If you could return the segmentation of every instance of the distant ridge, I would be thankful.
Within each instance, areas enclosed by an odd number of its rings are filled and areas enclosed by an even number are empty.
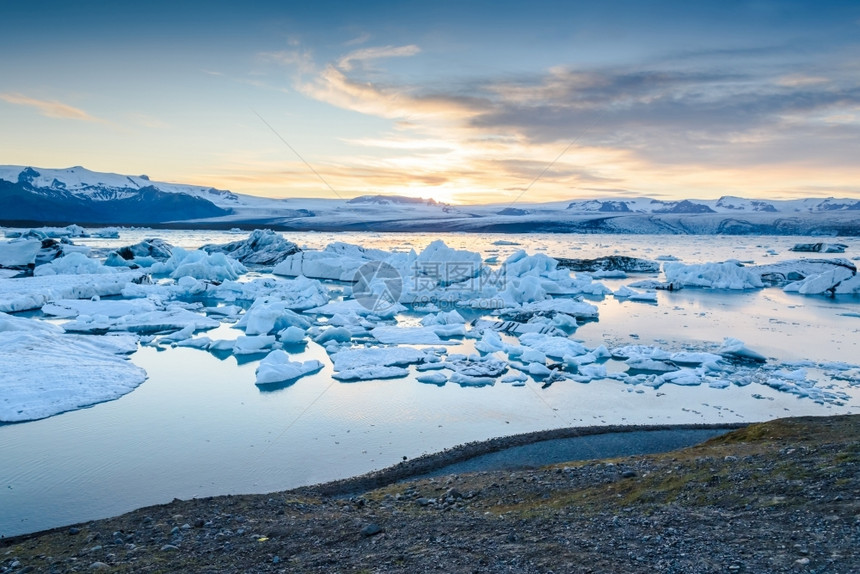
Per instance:
[[[860,200],[844,198],[810,198],[790,200],[747,199],[728,195],[714,200],[682,199],[671,201],[644,197],[580,199],[566,202],[544,203],[517,202],[482,205],[449,205],[435,200],[396,195],[365,195],[349,199],[290,198],[276,199],[239,194],[210,187],[152,181],[148,176],[94,172],[78,166],[58,170],[27,166],[0,166],[0,223],[8,225],[88,224],[95,225],[142,225],[181,228],[265,227],[288,231],[379,231],[524,233],[545,232],[643,234],[727,234],[860,236]]]

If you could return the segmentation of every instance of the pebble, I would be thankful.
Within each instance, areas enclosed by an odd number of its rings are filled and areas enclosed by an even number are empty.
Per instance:
[[[161,551],[176,551],[180,549],[177,546],[169,544],[166,544],[161,547]]]
[[[97,561],[98,562],[93,562],[89,567],[90,570],[105,570],[110,569],[109,565],[103,562]]]
[[[362,528],[360,532],[362,536],[366,537],[370,537],[378,534],[383,532],[383,530],[377,523],[371,523]]]
[[[71,535],[76,535],[80,533],[80,528],[74,527],[70,527],[68,531],[68,534]]]

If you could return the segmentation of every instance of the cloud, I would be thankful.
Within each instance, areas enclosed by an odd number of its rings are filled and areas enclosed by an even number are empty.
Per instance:
[[[356,50],[347,54],[340,59],[337,65],[340,69],[347,71],[351,70],[356,62],[360,63],[374,60],[398,57],[408,57],[416,55],[420,52],[420,48],[415,45],[406,45],[404,46],[394,46],[372,47]]]
[[[421,49],[412,45],[372,47],[355,50],[319,66],[309,51],[280,55],[277,60],[298,70],[293,88],[306,96],[353,112],[391,120],[391,133],[341,141],[375,151],[374,157],[342,157],[329,168],[340,171],[346,184],[350,168],[382,188],[413,183],[439,187],[425,191],[455,197],[513,198],[538,176],[524,201],[565,198],[592,193],[596,185],[662,197],[674,193],[704,196],[787,193],[801,185],[843,188],[860,174],[850,153],[860,145],[860,81],[843,66],[799,66],[793,61],[778,62],[778,48],[752,49],[731,54],[733,65],[728,66],[713,52],[654,62],[635,68],[605,65],[586,68],[559,65],[541,72],[425,84],[404,82],[384,70],[367,68],[364,63],[391,57],[417,56]]]
[[[0,93],[0,99],[10,104],[26,106],[34,108],[42,115],[47,117],[63,119],[70,119],[94,122],[102,122],[105,121],[93,116],[81,109],[56,101],[52,101],[40,100],[16,93]]]

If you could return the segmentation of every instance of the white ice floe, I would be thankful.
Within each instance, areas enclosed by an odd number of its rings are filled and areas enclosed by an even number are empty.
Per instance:
[[[363,380],[400,377],[408,375],[408,370],[403,367],[406,365],[420,363],[428,360],[428,353],[410,347],[376,347],[374,348],[361,348],[341,350],[331,355],[335,371],[334,378],[340,380]]]
[[[459,337],[465,335],[465,325],[436,325],[424,327],[407,327],[385,326],[377,327],[371,330],[370,334],[380,342],[386,344],[425,344],[436,345],[444,343],[442,338]],[[445,344],[459,344],[459,342],[447,340]]]
[[[248,271],[239,261],[220,253],[209,254],[201,250],[188,251],[178,247],[173,249],[170,258],[163,262],[157,262],[149,268],[153,274],[168,275],[172,278],[177,279],[185,276],[212,281],[236,280],[241,275]]]
[[[538,350],[553,358],[562,359],[566,356],[574,356],[586,354],[589,350],[581,343],[565,337],[547,335],[538,333],[525,333],[519,337],[519,341],[523,346]]]
[[[339,301],[334,301],[306,310],[309,314],[332,315],[342,315],[375,316],[382,318],[389,318],[393,317],[398,313],[405,311],[406,307],[398,303],[388,306],[377,308],[371,308],[354,299]]]
[[[80,315],[95,316],[99,315],[111,318],[116,318],[156,310],[156,305],[153,301],[146,299],[88,299],[59,299],[47,304],[42,307],[42,312],[47,315],[65,318],[73,318]]]
[[[353,338],[353,333],[349,328],[342,326],[337,327],[331,327],[324,330],[313,339],[317,344],[324,345],[332,341],[340,343],[348,342]]]
[[[636,301],[653,303],[657,303],[657,293],[654,291],[649,291],[643,292],[637,291],[627,286],[622,286],[613,293],[614,297],[618,299],[626,299],[632,301]]]
[[[283,236],[271,230],[254,230],[247,239],[237,241],[225,244],[211,244],[205,245],[200,248],[210,254],[217,253],[223,253],[244,264],[259,265],[273,265],[278,264],[288,257],[300,251],[296,244],[286,240]]]
[[[428,344],[432,345],[441,344],[442,340],[436,333],[433,327],[407,327],[383,326],[371,330],[371,335],[381,343],[386,344]]]
[[[308,329],[311,324],[309,319],[293,311],[294,301],[271,297],[263,297],[256,300],[237,323],[237,327],[244,329],[247,335],[272,334],[292,326]]]
[[[452,310],[448,312],[441,312],[434,314],[428,314],[421,318],[420,323],[425,326],[438,325],[452,325],[465,324],[466,322],[465,318],[456,310]]]
[[[145,371],[131,363],[125,355],[137,345],[133,339],[116,339],[109,337],[83,337],[64,334],[61,328],[35,320],[19,318],[0,313],[0,418],[0,422],[18,422],[48,417],[63,412],[118,398],[140,385],[146,378]]]
[[[292,381],[307,375],[318,371],[323,368],[323,364],[319,361],[314,359],[302,362],[296,362],[290,361],[289,355],[282,350],[273,350],[266,357],[262,359],[256,370],[256,385],[262,385]]]
[[[334,242],[321,251],[301,251],[288,256],[273,269],[274,274],[292,277],[303,276],[311,278],[348,282],[356,282],[356,274],[361,266],[371,262],[380,262],[388,260],[391,256],[389,252],[373,249],[367,249],[362,247],[340,242]]]
[[[33,273],[36,277],[56,275],[108,274],[114,273],[116,269],[104,266],[100,261],[88,257],[82,253],[72,252],[67,255],[35,268]]]
[[[445,384],[448,380],[448,376],[438,371],[434,371],[421,374],[415,377],[417,381],[423,383],[436,385],[440,386]]]
[[[508,367],[506,362],[491,355],[482,356],[477,354],[466,355],[462,354],[452,354],[447,357],[443,363],[446,368],[452,370],[460,378],[451,377],[451,381],[457,383],[462,384],[470,377],[481,379],[480,381],[472,381],[473,384],[484,384],[487,382],[482,379],[488,379],[492,381],[506,372]]]
[[[0,242],[0,268],[25,268],[35,265],[36,257],[40,250],[42,245],[41,241],[34,239],[23,239],[17,240]]]
[[[828,295],[860,293],[860,278],[855,271],[846,267],[838,267],[816,275],[809,276],[801,280],[789,284],[784,287],[785,292],[796,292],[803,295],[830,294]]]
[[[275,335],[255,335],[251,336],[245,335],[240,335],[235,339],[232,351],[234,355],[248,355],[261,353],[270,350],[276,341]]]
[[[5,279],[0,279],[0,312],[17,312],[38,309],[47,303],[62,299],[87,299],[121,294],[126,286],[142,279],[143,275],[136,271],[125,271],[120,273],[89,275],[50,275],[46,276]]]
[[[736,338],[726,337],[718,353],[725,357],[736,358],[758,362],[764,362],[768,359],[759,353],[748,348],[744,342]]]
[[[688,265],[680,263],[668,262],[663,265],[665,275],[668,282],[680,284],[689,287],[703,287],[707,288],[736,290],[760,288],[764,286],[760,274],[754,270],[734,262],[696,264]]]
[[[837,243],[828,243],[820,242],[818,243],[796,243],[791,249],[791,251],[800,252],[840,253],[844,253],[848,245]]]
[[[142,334],[153,334],[174,332],[190,326],[193,332],[217,327],[220,322],[183,308],[174,307],[163,310],[144,312],[116,317],[111,317],[104,315],[80,315],[74,320],[63,324],[62,328],[68,332],[89,333],[96,333],[108,331],[124,331]]]

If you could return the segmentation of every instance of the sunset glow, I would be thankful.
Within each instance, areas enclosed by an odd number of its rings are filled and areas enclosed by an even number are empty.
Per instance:
[[[399,194],[453,203],[531,203],[592,197],[713,198],[726,195],[779,199],[801,196],[860,197],[860,4],[839,2],[729,2],[716,4],[611,2],[597,7],[579,3],[375,3],[358,5],[326,2],[300,7],[260,1],[242,9],[230,3],[192,3],[178,10],[161,1],[139,6],[82,2],[73,10],[60,2],[38,1],[0,7],[8,30],[0,39],[0,125],[0,163],[60,168],[76,165],[99,171],[148,174],[155,179],[211,186],[271,197],[352,197],[365,194]]]

